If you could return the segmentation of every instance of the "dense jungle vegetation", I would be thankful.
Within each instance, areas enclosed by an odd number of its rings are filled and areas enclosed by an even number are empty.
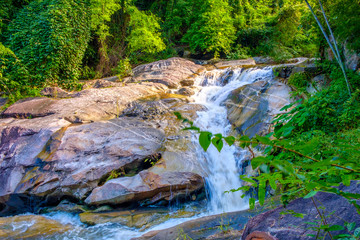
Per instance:
[[[44,86],[58,86],[72,90],[80,88],[78,79],[90,79],[116,75],[123,77],[131,74],[131,67],[136,65],[174,56],[183,55],[194,58],[221,58],[236,59],[254,56],[270,56],[279,62],[289,58],[300,56],[311,57],[325,57],[327,45],[305,2],[301,0],[263,0],[259,1],[249,0],[173,0],[169,1],[159,0],[146,1],[140,0],[15,0],[5,0],[0,2],[0,44],[1,66],[0,75],[1,81],[0,92],[10,98],[10,103],[27,96],[36,96]],[[325,11],[329,17],[329,21],[341,43],[346,43],[348,48],[360,51],[360,9],[358,0],[323,1]],[[316,0],[312,0],[315,10],[320,10]]]

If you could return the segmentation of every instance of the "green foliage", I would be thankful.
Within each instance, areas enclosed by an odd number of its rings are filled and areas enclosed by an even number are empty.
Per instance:
[[[146,13],[138,10],[135,6],[130,6],[127,10],[130,16],[129,29],[130,32],[127,38],[128,47],[128,51],[131,52],[141,51],[147,53],[156,53],[164,50],[166,47],[164,43],[161,38],[161,36],[159,32],[160,28],[159,21],[154,15],[150,13],[146,14]]]
[[[306,88],[309,85],[310,81],[308,74],[304,72],[299,72],[294,74],[293,74],[289,77],[288,84],[297,88],[300,89]]]
[[[9,26],[7,44],[21,62],[24,67],[31,75],[31,84],[40,87],[46,84],[57,84],[69,88],[73,86],[79,75],[79,69],[89,36],[89,20],[88,7],[84,1],[54,0],[32,1],[32,2],[17,13],[16,17]],[[11,77],[19,79],[20,75]]]
[[[116,75],[121,79],[128,76],[132,75],[132,70],[130,62],[131,61],[127,58],[119,61],[117,66],[114,68],[113,69],[113,74]]]
[[[202,3],[200,10],[198,19],[192,24],[190,28],[184,36],[183,41],[189,44],[191,48],[195,51],[200,50],[204,52],[214,52],[216,57],[220,52],[228,52],[231,46],[235,39],[235,29],[233,25],[233,20],[230,14],[230,8],[227,1],[221,0],[207,0],[205,1],[201,1]]]

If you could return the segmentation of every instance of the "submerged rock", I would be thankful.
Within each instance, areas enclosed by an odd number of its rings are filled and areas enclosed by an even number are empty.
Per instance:
[[[12,217],[0,218],[0,238],[5,240],[16,239],[39,239],[44,237],[48,238],[55,234],[59,235],[71,229],[73,227],[70,225],[65,225],[58,222],[54,220],[46,218],[42,216],[34,215],[23,215],[21,216],[16,216]]]
[[[189,198],[193,193],[201,191],[204,187],[204,181],[202,177],[194,173],[180,172],[167,172],[160,174],[156,174],[145,170],[132,177],[126,177],[118,178],[107,181],[104,185],[93,190],[89,197],[84,201],[90,205],[95,205],[108,204],[117,205],[132,202],[138,202],[142,205],[149,205],[157,203],[164,200],[168,202],[180,199]]]
[[[148,228],[159,224],[164,222],[170,218],[186,218],[194,216],[197,213],[193,212],[189,212],[181,210],[175,212],[171,212],[167,209],[161,208],[152,208],[154,209],[136,210],[120,211],[102,212],[98,213],[88,212],[80,214],[80,218],[81,222],[89,225],[93,225],[107,223],[118,223],[126,226],[132,228],[138,228],[144,230]]]

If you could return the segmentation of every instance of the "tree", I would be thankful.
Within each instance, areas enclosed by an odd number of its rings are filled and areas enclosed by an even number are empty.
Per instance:
[[[228,52],[231,48],[231,46],[235,39],[235,28],[233,25],[233,20],[231,16],[231,9],[227,1],[221,0],[208,0],[204,1],[201,1],[202,4],[196,20],[191,26],[184,36],[183,39],[184,42],[188,43],[193,50],[200,50],[204,52],[211,52],[215,53],[215,56],[218,56],[220,52]]]

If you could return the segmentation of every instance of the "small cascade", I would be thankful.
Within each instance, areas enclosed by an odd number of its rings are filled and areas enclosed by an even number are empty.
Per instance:
[[[198,78],[196,82],[203,87],[199,93],[194,98],[196,104],[202,104],[207,107],[208,111],[199,112],[195,125],[214,134],[220,133],[224,136],[228,136],[232,128],[227,118],[227,111],[223,103],[231,92],[236,89],[247,84],[260,80],[269,80],[273,78],[272,68],[264,68],[260,69],[254,68],[243,71],[240,69],[234,70],[226,85],[222,86],[225,78],[229,76],[229,70],[214,70],[210,72],[206,72]],[[198,151],[199,159],[203,159],[203,163],[209,173],[207,178],[208,190],[210,197],[209,212],[214,213],[218,213],[242,210],[248,208],[247,200],[241,198],[242,193],[240,191],[232,193],[223,193],[226,191],[239,188],[241,184],[239,176],[239,163],[243,160],[236,157],[237,148],[233,146],[230,147],[225,143],[221,153],[212,145],[205,153],[198,144]],[[198,141],[197,137],[194,141]]]

